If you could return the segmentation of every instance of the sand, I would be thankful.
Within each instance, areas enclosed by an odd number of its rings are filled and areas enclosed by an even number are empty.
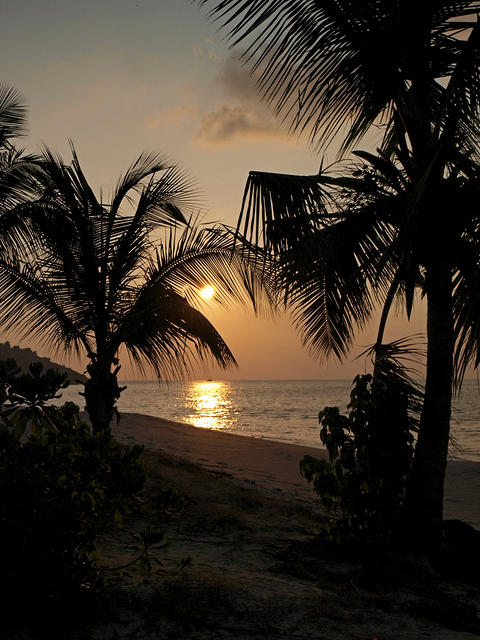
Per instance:
[[[299,460],[306,454],[321,457],[327,455],[324,449],[292,444],[199,428],[189,425],[146,415],[124,413],[119,424],[114,426],[114,433],[124,442],[144,444],[146,448],[189,460],[209,470],[227,473],[239,482],[254,484],[260,489],[268,493],[280,493],[297,498],[302,501],[311,501],[317,499],[309,486],[299,473],[298,466]],[[454,460],[448,463],[445,492],[444,515],[445,519],[462,519],[480,530],[480,463]]]
[[[105,607],[99,619],[78,622],[43,636],[22,628],[3,636],[0,629],[0,640],[128,640],[414,640],[472,640],[480,635],[480,588],[474,562],[473,580],[465,576],[465,564],[460,562],[461,580],[449,564],[450,575],[422,556],[400,553],[375,545],[368,550],[324,548],[315,536],[325,525],[326,515],[317,497],[298,473],[298,462],[304,454],[325,455],[321,448],[307,447],[208,430],[140,414],[124,414],[113,432],[124,442],[145,444],[142,460],[148,471],[145,497],[154,501],[161,491],[175,490],[185,505],[173,520],[162,520],[160,526],[172,544],[150,549],[154,572],[147,576],[131,566],[138,552],[131,534],[141,535],[149,521],[142,512],[127,516],[122,527],[106,531],[99,541],[101,568],[112,578]],[[460,518],[478,526],[480,521],[476,502],[479,486],[480,464],[465,462],[450,463],[445,516]],[[113,571],[117,567],[128,567],[124,572]]]

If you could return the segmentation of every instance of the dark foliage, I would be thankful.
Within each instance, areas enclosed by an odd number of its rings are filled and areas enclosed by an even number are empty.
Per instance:
[[[63,376],[51,371],[15,377],[15,363],[0,363],[3,379],[3,418],[0,427],[0,523],[2,538],[0,554],[5,611],[17,612],[20,605],[35,616],[48,617],[54,611],[68,612],[101,591],[104,583],[99,570],[95,546],[98,536],[132,507],[145,482],[145,473],[139,461],[141,446],[126,447],[117,442],[108,431],[92,434],[90,427],[79,419],[78,407],[70,402],[59,408],[49,406],[41,413],[41,403],[54,396],[65,382]],[[44,428],[37,428],[28,435],[12,426],[11,406],[16,407],[22,399],[18,393],[20,387],[32,401],[29,411],[36,411],[37,426],[43,422]]]
[[[332,517],[326,532],[326,539],[332,542],[370,542],[388,540],[397,535],[402,525],[402,510],[404,506],[408,481],[410,477],[413,454],[414,433],[418,424],[417,417],[420,406],[421,394],[416,385],[408,376],[398,361],[379,353],[374,375],[360,375],[355,378],[346,416],[340,414],[338,407],[326,407],[318,414],[321,425],[320,438],[328,452],[328,460],[305,456],[300,464],[301,472],[319,495]]]

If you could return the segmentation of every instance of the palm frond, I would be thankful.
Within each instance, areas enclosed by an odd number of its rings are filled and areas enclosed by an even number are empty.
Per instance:
[[[398,392],[406,397],[412,426],[415,431],[419,427],[423,401],[423,390],[417,378],[421,377],[421,370],[425,366],[426,356],[426,343],[421,333],[387,343],[376,343],[359,355],[356,359],[370,357],[373,367],[373,376],[376,383],[390,387],[395,386]]]
[[[217,302],[221,304],[239,303],[244,304],[251,303],[255,309],[271,309],[275,303],[273,280],[267,267],[267,258],[260,251],[256,257],[252,254],[247,258],[235,242],[233,230],[218,228],[200,228],[191,222],[180,234],[175,230],[170,230],[163,243],[158,247],[143,276],[143,285],[136,287],[132,284],[125,293],[123,301],[115,305],[110,343],[115,350],[123,341],[137,366],[141,367],[142,359],[148,362],[160,377],[177,377],[185,374],[197,359],[212,357],[220,366],[225,367],[235,364],[234,358],[218,332],[196,307],[200,301],[199,291],[208,283],[215,288]]]
[[[165,224],[186,223],[185,212],[189,213],[196,205],[198,194],[193,181],[182,169],[173,163],[165,156],[154,154],[141,154],[120,179],[112,199],[111,208],[113,214],[117,215],[124,200],[132,192],[136,192],[139,196],[138,203],[135,203],[137,216],[145,217],[154,224]]]
[[[261,235],[266,245],[275,255],[277,266],[276,279],[304,342],[315,356],[332,354],[341,359],[348,351],[354,330],[365,326],[374,308],[386,300],[390,283],[398,267],[399,253],[396,211],[403,206],[398,201],[406,185],[402,172],[386,158],[360,152],[359,156],[372,166],[371,172],[350,165],[348,173],[322,174],[315,176],[295,176],[275,174],[251,173],[246,187],[241,222],[244,234],[255,242]]]
[[[277,295],[273,279],[273,262],[259,247],[245,253],[233,231],[225,227],[200,227],[192,223],[179,234],[173,230],[156,251],[156,260],[152,262],[149,271],[149,279],[163,283],[185,297],[193,304],[199,304],[199,292],[207,283],[215,289],[215,300],[222,305],[237,303],[243,305],[251,304],[255,310],[269,311],[275,306]]]
[[[153,154],[142,154],[132,165],[120,181],[108,211],[109,226],[105,245],[109,247],[107,259],[109,264],[108,293],[108,306],[110,310],[115,305],[117,286],[125,285],[132,279],[134,271],[147,269],[148,255],[152,250],[152,234],[163,227],[188,224],[189,212],[195,203],[196,193],[193,182],[186,173],[169,161],[166,157]],[[129,205],[133,207],[133,211],[121,211],[123,200],[128,200]],[[136,199],[129,196],[132,191],[137,195]]]
[[[385,154],[381,150],[377,150],[377,155],[361,150],[357,150],[352,153],[356,156],[367,161],[382,179],[383,183],[398,194],[402,194],[405,190],[407,186],[407,181],[403,171]],[[359,190],[357,186],[353,184],[353,189]]]
[[[454,305],[455,329],[456,344],[455,353],[455,386],[459,388],[469,367],[477,368],[480,363],[480,263],[479,259],[480,251],[478,239],[464,238],[457,250],[458,259],[457,263],[459,267],[453,277],[454,295],[453,299]]]
[[[31,265],[14,260],[0,260],[0,286],[3,294],[0,303],[0,325],[7,331],[15,333],[21,338],[34,337],[45,345],[74,351],[78,353],[81,346],[91,352],[91,344],[84,328],[77,325],[75,316],[78,307],[65,292],[60,289],[57,282],[51,280]]]
[[[308,230],[316,227],[320,214],[327,214],[327,203],[331,204],[332,196],[327,190],[320,175],[304,176],[258,172],[250,172],[245,189],[237,229],[243,236],[256,245],[262,242],[267,249],[275,251],[293,244],[306,234]]]
[[[21,136],[24,132],[26,126],[27,110],[23,96],[14,89],[0,82],[0,148],[4,147],[9,138]]]
[[[455,38],[443,33],[437,40],[437,46],[440,51],[448,50],[450,55],[449,66],[450,73],[447,85],[442,93],[438,104],[439,112],[436,116],[437,130],[442,130],[443,136],[449,138],[456,137],[456,132],[463,129],[467,135],[472,132],[478,121],[480,98],[480,81],[478,75],[478,71],[480,63],[480,23],[471,21],[462,25],[463,29],[469,31],[467,39],[459,39],[455,30]]]
[[[38,181],[40,177],[40,169],[38,157],[32,154],[24,154],[22,149],[10,148],[0,152],[0,216],[7,214],[15,207],[29,201],[38,196]]]
[[[333,225],[311,232],[296,248],[282,252],[279,257],[280,282],[295,323],[302,336],[304,343],[316,357],[332,354],[341,359],[347,354],[355,329],[364,327],[379,302],[386,297],[391,267],[388,260],[382,260],[391,240],[390,227],[380,224],[372,211],[365,210],[351,215]]]
[[[146,361],[154,370],[160,379],[165,379],[183,377],[192,367],[196,359],[203,360],[209,356],[222,368],[237,364],[233,355],[222,338],[205,316],[191,306],[184,297],[179,295],[159,281],[146,285],[138,295],[135,304],[131,305],[122,322],[121,327],[113,338],[114,344],[124,344],[138,367],[142,369],[142,360]]]

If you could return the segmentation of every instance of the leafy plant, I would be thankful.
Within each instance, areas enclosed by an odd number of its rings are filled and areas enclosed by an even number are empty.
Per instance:
[[[78,407],[70,402],[59,408],[42,404],[55,395],[65,382],[62,376],[55,376],[53,372],[42,373],[36,368],[24,376],[15,376],[16,368],[12,362],[1,362],[3,409],[23,411],[19,403],[29,398],[28,410],[54,427],[32,430],[26,438],[8,416],[0,425],[0,525],[2,533],[0,556],[4,585],[8,587],[6,610],[16,610],[19,602],[39,614],[60,606],[67,610],[72,606],[78,607],[79,599],[97,593],[104,585],[95,545],[100,534],[132,509],[145,482],[145,472],[139,460],[142,446],[127,447],[117,442],[108,431],[92,433],[90,426],[80,420]]]
[[[29,427],[32,434],[38,436],[46,429],[56,430],[54,419],[56,410],[53,406],[45,406],[50,399],[62,397],[58,392],[68,386],[68,375],[53,369],[48,369],[44,374],[42,362],[30,363],[28,372],[20,375],[20,371],[13,359],[0,362],[0,396],[2,407],[0,417],[15,429],[17,435],[22,436]]]
[[[171,541],[165,533],[164,525],[181,513],[187,501],[175,489],[168,488],[160,491],[155,496],[150,496],[142,503],[140,511],[146,518],[145,528],[138,532],[131,532],[132,543],[129,548],[134,552],[134,557],[126,563],[120,566],[103,568],[105,571],[114,572],[122,571],[134,566],[138,568],[142,573],[151,574],[155,565],[159,567],[163,564],[157,553],[171,544]],[[189,566],[192,559],[188,557],[181,560],[180,571]]]
[[[14,359],[10,358],[9,359],[0,361],[0,406],[4,407],[3,406],[6,402],[8,398],[9,394],[9,386],[10,384],[20,372],[20,369],[17,365]]]
[[[377,346],[374,374],[359,375],[354,379],[347,416],[340,414],[338,407],[326,407],[318,414],[321,426],[320,437],[328,452],[328,460],[305,456],[300,463],[301,474],[311,483],[332,517],[326,532],[327,540],[334,542],[369,542],[390,539],[399,533],[413,458],[414,433],[417,429],[422,396],[419,387],[410,377],[398,357],[405,345],[402,340],[390,345]]]

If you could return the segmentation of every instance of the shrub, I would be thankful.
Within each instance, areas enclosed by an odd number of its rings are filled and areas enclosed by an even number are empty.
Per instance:
[[[53,372],[31,371],[15,383],[16,371],[10,364],[0,363],[2,379],[2,423],[0,427],[0,524],[2,535],[0,554],[3,588],[9,607],[15,609],[17,604],[38,612],[55,608],[57,613],[71,605],[77,607],[80,600],[98,592],[103,584],[98,568],[95,544],[100,533],[130,510],[145,482],[145,473],[139,461],[142,446],[127,447],[116,441],[109,431],[93,434],[89,426],[80,420],[78,407],[70,402],[59,408],[43,404],[57,393],[62,376],[55,378]],[[22,434],[32,421],[35,426],[28,436]],[[31,402],[24,406],[27,394]]]
[[[357,376],[354,381],[347,416],[341,415],[337,407],[326,407],[318,414],[321,425],[320,438],[328,453],[328,460],[305,456],[300,463],[301,473],[312,485],[332,517],[325,533],[327,540],[334,542],[369,542],[392,539],[399,531],[413,455],[414,432],[417,426],[421,395],[420,391],[396,357],[398,342],[391,345],[383,345],[384,351],[376,355],[374,376],[367,374]]]

